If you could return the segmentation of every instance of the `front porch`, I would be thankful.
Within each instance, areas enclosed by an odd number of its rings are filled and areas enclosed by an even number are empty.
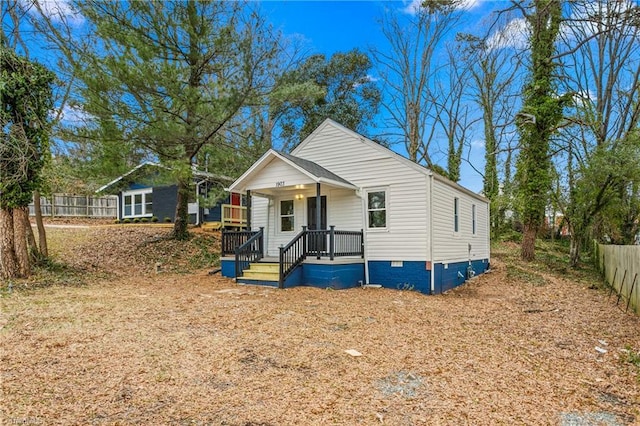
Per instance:
[[[265,256],[264,229],[257,231],[222,231],[222,275],[231,278],[235,278],[237,283],[264,285],[282,288],[286,288],[303,285],[325,288],[342,289],[360,286],[364,283],[365,277],[363,232],[336,230],[333,225],[327,230],[308,230],[305,225],[300,233],[287,244],[280,247],[278,256]]]

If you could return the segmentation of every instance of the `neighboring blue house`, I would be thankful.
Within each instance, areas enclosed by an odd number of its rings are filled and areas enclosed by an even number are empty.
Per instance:
[[[172,183],[168,175],[169,169],[159,164],[145,161],[128,172],[98,189],[95,193],[104,193],[117,194],[118,199],[117,216],[120,220],[126,219],[157,218],[159,222],[164,222],[166,218],[174,222],[177,202],[177,185]],[[243,229],[246,225],[246,207],[242,206],[242,198],[235,195],[230,195],[225,199],[211,206],[202,205],[201,200],[205,199],[214,188],[222,188],[233,179],[193,169],[193,196],[188,205],[189,219],[190,223],[198,225],[212,222],[222,227],[237,229]]]
[[[469,278],[488,270],[490,259],[489,228],[489,200],[449,180],[330,120],[326,120],[288,155],[270,149],[227,189],[246,196],[250,232],[222,232],[222,274],[239,282],[286,287],[301,285],[336,288],[347,288],[367,284],[377,284],[388,288],[413,289],[429,294],[440,293],[463,283]]]

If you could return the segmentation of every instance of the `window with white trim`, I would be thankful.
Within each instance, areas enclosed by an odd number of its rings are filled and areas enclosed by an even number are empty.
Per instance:
[[[472,206],[472,234],[475,235],[476,233],[476,206],[474,203]]]
[[[294,229],[294,200],[281,200],[280,203],[280,229],[282,232],[293,231]]]
[[[151,188],[146,188],[146,189],[124,192],[123,195],[123,218],[147,217],[152,216],[152,203],[153,197]]]
[[[375,191],[371,191],[367,193],[367,208],[368,228],[387,228],[387,215],[386,190],[377,190]]]
[[[456,196],[454,199],[454,232],[459,232],[459,200]]]

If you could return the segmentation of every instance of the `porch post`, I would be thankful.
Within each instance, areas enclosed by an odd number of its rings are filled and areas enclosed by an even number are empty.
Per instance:
[[[246,204],[247,224],[247,231],[251,231],[251,192],[250,190],[246,190]]]
[[[321,184],[318,182],[316,185],[316,230],[321,230],[322,228],[321,217],[322,219],[321,210]],[[319,232],[315,234],[315,247],[317,251],[317,258],[318,260],[322,257],[320,256],[322,244],[321,243],[325,237],[324,235]]]
[[[316,230],[320,230],[322,229],[321,224],[321,184],[318,182],[316,185]]]

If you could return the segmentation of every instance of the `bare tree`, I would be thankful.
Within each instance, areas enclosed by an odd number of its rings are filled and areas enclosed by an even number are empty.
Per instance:
[[[511,159],[514,150],[515,132],[513,114],[521,91],[516,83],[518,75],[521,70],[521,62],[518,54],[512,49],[498,44],[492,38],[496,33],[483,37],[479,37],[468,34],[459,34],[458,39],[462,45],[465,61],[469,70],[469,91],[475,105],[480,109],[482,119],[485,153],[485,162],[483,174],[483,194],[491,200],[491,219],[492,235],[496,235],[504,219],[505,211],[512,208],[510,201]],[[498,29],[497,33],[504,31],[504,27]],[[500,174],[499,167],[503,165],[503,170]]]
[[[433,101],[434,80],[438,61],[436,55],[444,40],[460,20],[461,12],[455,1],[446,2],[425,2],[425,7],[418,8],[413,16],[400,15],[397,11],[386,14],[381,23],[383,34],[389,44],[389,49],[373,49],[373,55],[378,64],[379,71],[384,83],[383,90],[386,96],[382,103],[390,118],[387,124],[388,128],[395,129],[390,136],[403,142],[410,160],[432,167],[434,163],[431,157],[432,143],[435,139],[435,126],[428,125],[436,114],[436,106]]]
[[[640,121],[640,28],[640,7],[623,1],[602,0],[600,1],[572,2],[572,15],[565,21],[559,58],[566,70],[561,81],[561,90],[573,95],[573,104],[567,116],[567,126],[563,128],[558,141],[557,151],[563,155],[557,172],[565,186],[554,195],[569,227],[571,237],[570,256],[572,265],[578,265],[582,243],[587,237],[594,222],[606,223],[617,216],[624,218],[619,226],[632,232],[635,228],[629,225],[637,220],[637,178],[637,171],[629,168],[633,164],[619,164],[614,159],[623,154],[627,163],[636,156],[633,147]],[[611,203],[616,203],[618,214],[607,213],[605,217],[601,217]],[[617,231],[609,227],[609,234],[626,233],[624,229]]]
[[[460,57],[457,46],[451,44],[446,47],[447,59],[446,65],[440,70],[431,94],[433,105],[433,121],[442,132],[446,141],[447,177],[455,182],[459,181],[464,146],[469,144],[469,136],[474,125],[480,118],[473,113],[469,96],[471,77],[471,71],[470,64]]]

